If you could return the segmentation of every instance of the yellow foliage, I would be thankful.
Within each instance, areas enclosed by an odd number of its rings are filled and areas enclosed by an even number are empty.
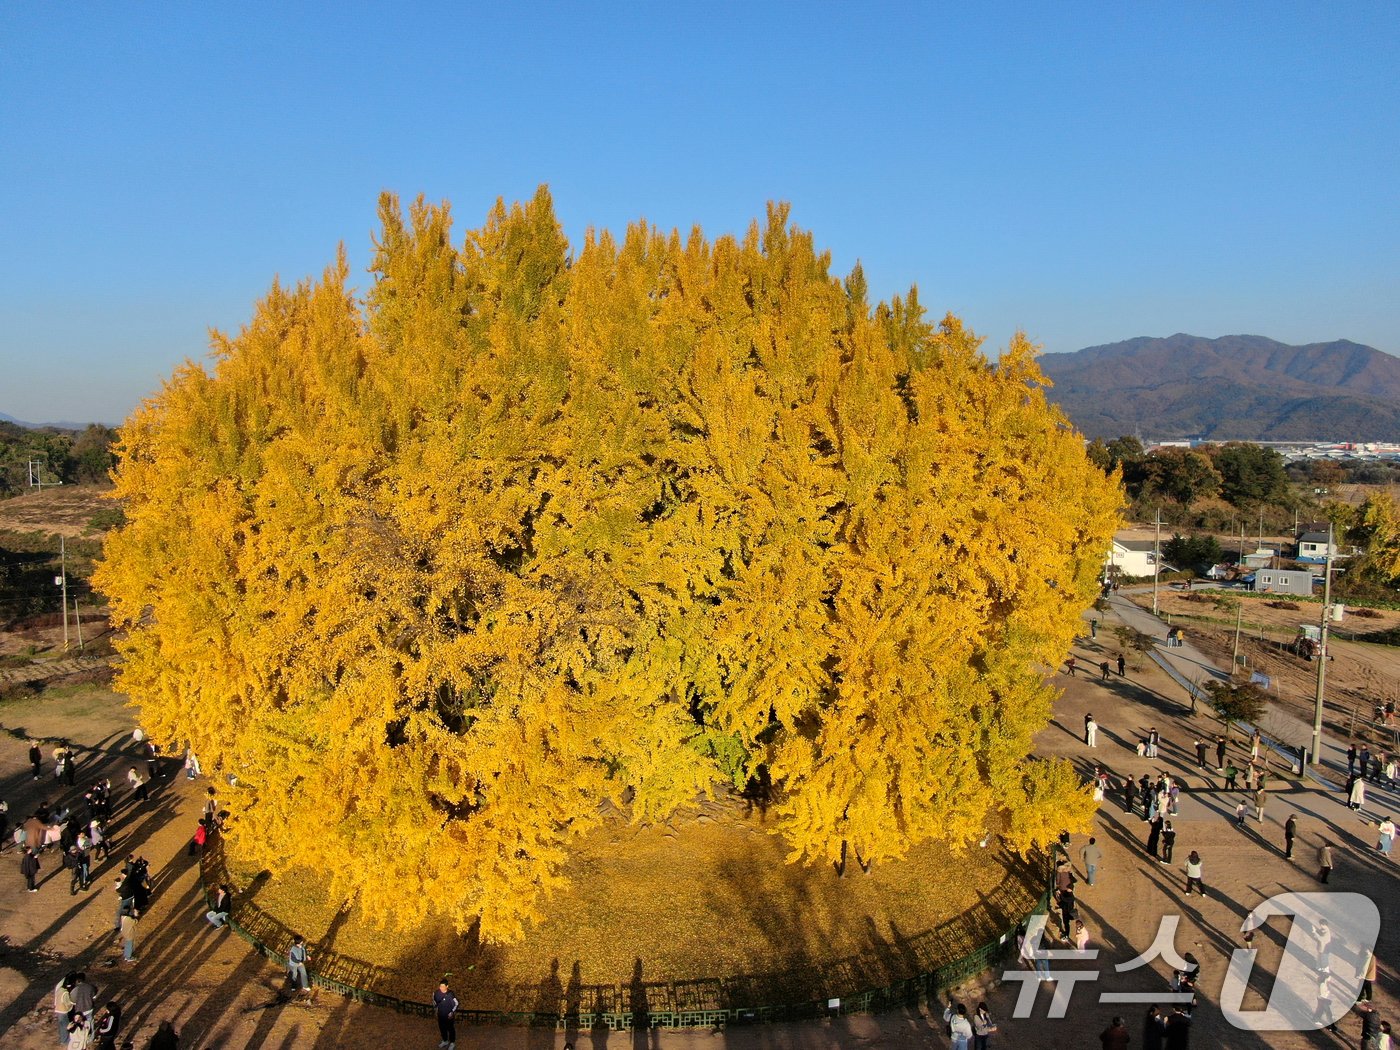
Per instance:
[[[1117,486],[1086,461],[1083,442],[1045,397],[1031,344],[1019,335],[995,365],[956,317],[929,325],[915,294],[870,308],[859,270],[843,284],[780,206],[742,239],[666,236],[639,223],[620,240],[592,233],[572,258],[544,189],[527,206],[497,207],[455,248],[448,208],[383,198],[373,286],[361,302],[347,288],[344,256],[316,282],[272,289],[237,336],[216,336],[211,365],[185,365],[124,425],[117,483],[129,524],[110,534],[98,580],[126,634],[121,675],[154,740],[195,746],[206,768],[238,776],[231,848],[280,874],[303,864],[331,873],[334,891],[392,924],[436,914],[497,941],[517,936],[558,884],[570,838],[596,824],[606,799],[643,821],[660,820],[724,782],[740,785],[764,768],[778,791],[773,829],[787,838],[793,859],[893,858],[931,837],[966,844],[1009,813],[1026,847],[1077,818],[1079,793],[1060,768],[1025,761],[1054,698],[1037,669],[1057,662],[1073,635],[1121,502]]]

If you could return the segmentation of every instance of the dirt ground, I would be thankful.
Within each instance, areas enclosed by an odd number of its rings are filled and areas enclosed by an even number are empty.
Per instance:
[[[112,491],[110,486],[84,485],[65,485],[36,490],[0,502],[0,530],[21,533],[37,532],[47,535],[62,535],[69,538],[91,536],[96,532],[90,523],[95,514],[112,511],[117,505],[106,496]]]
[[[648,1003],[654,1011],[797,1002],[883,987],[962,957],[1011,929],[1034,905],[1044,889],[1044,871],[994,846],[955,854],[939,843],[921,846],[905,862],[877,865],[865,876],[854,865],[843,880],[830,867],[785,864],[786,841],[764,830],[761,812],[732,797],[716,800],[659,826],[639,828],[618,820],[577,842],[565,872],[572,884],[548,901],[545,920],[514,945],[485,947],[436,923],[398,932],[373,927],[357,911],[342,915],[327,895],[326,880],[308,871],[266,884],[249,871],[231,880],[242,900],[322,944],[335,941],[333,970],[349,983],[401,998],[420,999],[422,973],[472,973],[471,984],[459,993],[465,1008],[556,1013],[567,999],[617,1011],[635,980],[649,982]]]
[[[1394,732],[1372,721],[1376,704],[1400,700],[1400,647],[1352,640],[1347,636],[1400,628],[1400,611],[1378,609],[1375,618],[1345,614],[1328,643],[1331,656],[1326,670],[1324,720],[1326,731],[1341,742],[1350,739],[1389,749],[1396,745]],[[1269,694],[1279,706],[1311,726],[1315,707],[1317,664],[1283,650],[1279,643],[1295,636],[1300,625],[1319,623],[1321,604],[1302,602],[1296,610],[1273,608],[1263,599],[1244,598],[1240,646],[1245,668],[1270,676]],[[1191,600],[1185,593],[1163,590],[1159,594],[1159,610],[1170,622],[1183,626],[1192,642],[1218,666],[1229,667],[1233,651],[1235,614],[1212,603]],[[1143,608],[1151,608],[1150,592],[1133,593],[1132,599]]]

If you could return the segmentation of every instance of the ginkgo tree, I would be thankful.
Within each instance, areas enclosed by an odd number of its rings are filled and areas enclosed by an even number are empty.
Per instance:
[[[1019,334],[993,364],[958,318],[930,324],[916,292],[872,306],[860,268],[843,280],[779,205],[741,239],[661,232],[642,223],[569,247],[544,188],[526,205],[494,207],[481,227],[454,243],[449,208],[382,198],[371,287],[357,298],[343,254],[318,281],[273,286],[241,332],[215,335],[211,361],[183,366],[123,425],[116,481],[128,524],[109,535],[98,580],[124,633],[120,679],[155,741],[195,748],[206,768],[236,775],[228,847],[280,876],[304,867],[330,874],[334,891],[382,922],[405,924],[434,914],[493,941],[518,937],[562,880],[571,839],[598,825],[608,800],[637,822],[662,820],[707,794],[762,774],[774,787],[772,831],[787,838],[793,862],[887,861],[932,838],[960,847],[999,827],[1022,850],[1087,821],[1092,804],[1066,765],[1027,758],[1055,698],[1042,670],[1059,662],[1087,602],[1122,500],[1117,482],[1087,462],[1083,441],[1046,397],[1031,344]]]

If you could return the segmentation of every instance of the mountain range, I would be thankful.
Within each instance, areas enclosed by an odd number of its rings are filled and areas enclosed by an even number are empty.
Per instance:
[[[1339,440],[1400,442],[1400,358],[1348,340],[1294,346],[1254,335],[1235,335],[1212,339],[1180,334],[1164,338],[1142,337],[1067,353],[1043,354],[1038,361],[1055,386],[1048,393],[1086,436],[1106,439],[1133,433],[1149,440],[1197,436],[1217,440]]]

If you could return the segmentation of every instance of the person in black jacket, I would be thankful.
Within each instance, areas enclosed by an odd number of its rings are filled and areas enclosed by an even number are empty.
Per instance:
[[[1179,1004],[1174,1006],[1166,1021],[1165,1028],[1165,1050],[1189,1050],[1191,1018]]]
[[[433,998],[441,1039],[439,1047],[448,1050],[455,1050],[456,1033],[455,1014],[459,1006],[459,1001],[451,990],[447,981],[443,979],[434,994]]]
[[[32,848],[26,846],[20,865],[21,874],[25,877],[28,892],[37,892],[36,879],[40,869],[40,863],[36,851]]]
[[[1164,1018],[1156,1005],[1148,1007],[1144,1022],[1142,1042],[1143,1050],[1162,1050],[1165,1033]]]

